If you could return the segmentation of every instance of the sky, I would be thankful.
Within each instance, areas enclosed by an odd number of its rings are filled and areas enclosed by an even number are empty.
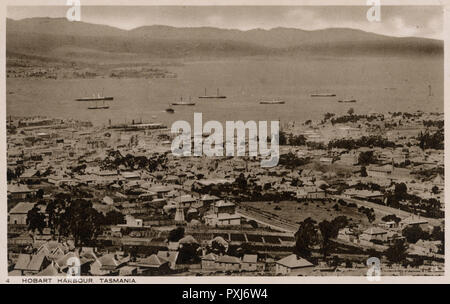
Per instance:
[[[439,39],[443,39],[443,15],[442,8],[438,6],[381,6],[381,22],[369,22],[366,16],[369,6],[183,6],[81,6],[81,22],[104,24],[124,29],[130,29],[146,25],[165,25],[179,27],[200,27],[204,26],[231,29],[247,30],[256,28],[267,29],[279,27],[297,28],[305,30],[313,30],[337,27],[352,28],[385,35],[402,37],[412,36]],[[33,17],[65,17],[68,6],[9,6],[7,10],[7,17],[15,20]]]

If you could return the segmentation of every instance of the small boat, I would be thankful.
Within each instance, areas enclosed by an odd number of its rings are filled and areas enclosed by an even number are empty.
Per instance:
[[[170,113],[174,113],[176,111],[174,109],[169,107],[169,108],[166,109],[166,112]]]
[[[181,102],[175,102],[170,104],[173,106],[194,106],[195,104],[195,103],[190,101],[188,102],[184,102],[181,96],[180,101]]]
[[[310,97],[335,97],[336,95],[337,94],[329,93],[315,93],[310,95],[312,96]]]
[[[274,99],[272,100],[263,100],[258,103],[262,104],[285,104],[285,101],[280,99]]]
[[[339,103],[354,103],[357,101],[354,99],[349,99],[345,100],[338,100]]]
[[[223,99],[228,98],[224,95],[220,95],[219,93],[219,89],[217,89],[217,95],[207,95],[207,92],[205,87],[205,94],[203,96],[199,96],[198,98],[203,99]]]

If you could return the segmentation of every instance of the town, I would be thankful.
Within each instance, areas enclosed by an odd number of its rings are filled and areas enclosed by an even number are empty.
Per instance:
[[[217,156],[197,156],[181,157],[171,154],[173,135],[168,128],[138,128],[122,129],[111,126],[94,126],[90,122],[42,117],[7,117],[8,270],[10,276],[67,276],[76,265],[83,276],[366,276],[368,269],[367,260],[372,257],[380,259],[381,275],[444,275],[444,113],[406,112],[357,114],[351,107],[347,114],[325,113],[320,120],[280,122],[278,166],[265,168],[260,166],[261,156],[247,155],[243,157]]]

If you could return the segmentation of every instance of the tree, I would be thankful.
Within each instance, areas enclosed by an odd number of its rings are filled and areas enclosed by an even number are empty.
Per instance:
[[[366,166],[370,164],[376,163],[377,161],[374,155],[374,152],[372,151],[364,151],[360,153],[358,157],[358,163],[361,165]]]
[[[350,108],[347,113],[351,116],[354,114],[354,109],[352,108]]]
[[[436,241],[440,241],[444,242],[445,233],[444,232],[440,226],[434,226],[431,235],[431,239]]]
[[[394,195],[398,202],[399,201],[406,199],[408,194],[407,193],[407,187],[405,183],[398,183],[400,184],[396,184],[394,190]]]
[[[412,227],[407,227],[403,229],[402,234],[406,239],[408,243],[416,243],[419,239],[426,240],[430,238],[429,234],[421,229],[419,226],[410,226]]]
[[[371,209],[369,209],[366,213],[366,215],[368,219],[369,223],[370,223],[374,222],[376,218],[375,213],[372,207]]]
[[[387,215],[381,218],[382,221],[387,222],[393,221],[398,224],[401,220],[401,218],[396,216],[395,214],[390,214],[392,215]]]
[[[101,232],[101,224],[104,220],[103,215],[93,208],[92,202],[81,199],[72,200],[63,214],[63,219],[62,221],[63,225],[68,225],[67,229],[74,239],[75,245],[76,247],[84,245],[91,245],[92,243]]]
[[[222,255],[226,254],[229,248],[228,242],[221,237],[217,237],[213,239],[208,247],[208,250],[212,252],[217,254]]]
[[[44,194],[44,190],[42,189],[38,189],[36,193],[36,197],[39,199],[42,199]]]
[[[400,263],[405,261],[407,255],[407,251],[408,247],[404,240],[396,240],[393,245],[390,246],[384,253],[386,257],[390,263]]]
[[[338,231],[341,229],[346,227],[349,223],[348,218],[345,216],[337,216],[332,222],[336,227]]]
[[[287,145],[287,137],[285,132],[281,130],[279,132],[279,145]]]
[[[26,222],[30,231],[35,232],[35,230],[38,230],[41,235],[45,226],[46,226],[44,214],[41,213],[39,208],[35,205],[32,209],[28,211],[27,216]]]
[[[171,242],[177,242],[184,237],[184,233],[185,231],[183,227],[177,227],[169,232],[168,241]]]
[[[368,176],[367,171],[365,166],[362,166],[361,169],[361,177],[366,177]]]
[[[321,236],[321,250],[324,258],[326,258],[332,248],[332,244],[331,239],[336,238],[338,234],[339,229],[337,223],[333,221],[331,222],[325,220],[320,223],[319,224],[319,228]]]
[[[254,250],[253,246],[249,243],[245,242],[241,244],[241,245],[238,249],[240,256],[242,256],[246,254],[257,254],[258,252]]]
[[[185,243],[181,245],[180,244],[179,253],[179,261],[181,264],[198,263],[200,259],[199,257],[200,251],[200,245],[196,243]]]
[[[124,215],[120,212],[115,210],[110,210],[112,211],[107,212],[104,218],[104,220],[103,224],[106,225],[114,225],[123,224],[125,223],[125,219]]]
[[[57,193],[54,200],[50,201],[47,205],[46,210],[47,215],[48,213],[48,227],[52,230],[52,234],[58,233],[59,236],[63,235],[67,236],[69,231],[68,223],[65,222],[66,217],[64,215],[67,207],[70,203],[71,199],[71,195],[67,193]]]
[[[244,174],[242,173],[240,173],[238,177],[236,179],[237,185],[238,183],[239,188],[243,190],[247,188],[247,181]]]
[[[308,258],[311,257],[312,246],[316,244],[318,237],[317,232],[316,223],[312,218],[308,218],[301,222],[298,230],[295,234],[295,238],[296,242],[294,249],[294,253],[304,258]]]
[[[258,228],[258,223],[256,221],[252,220],[251,220],[247,222],[249,223],[248,224],[252,226],[252,228]]]
[[[439,194],[439,192],[440,192],[438,187],[436,186],[437,185],[433,186],[431,190],[433,194]]]

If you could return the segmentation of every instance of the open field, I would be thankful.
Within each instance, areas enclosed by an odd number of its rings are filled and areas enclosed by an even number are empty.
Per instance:
[[[300,222],[309,217],[318,222],[325,220],[332,220],[338,216],[345,216],[356,224],[369,225],[366,215],[359,213],[357,209],[344,206],[339,206],[339,211],[335,211],[332,207],[336,204],[334,201],[326,202],[310,202],[306,203],[302,202],[300,203],[293,201],[282,201],[278,203],[262,202],[244,202],[240,204],[243,207],[249,206],[250,207],[257,208],[265,212],[270,212],[276,217],[289,221],[294,224]],[[275,210],[275,207],[279,207],[281,210]]]

